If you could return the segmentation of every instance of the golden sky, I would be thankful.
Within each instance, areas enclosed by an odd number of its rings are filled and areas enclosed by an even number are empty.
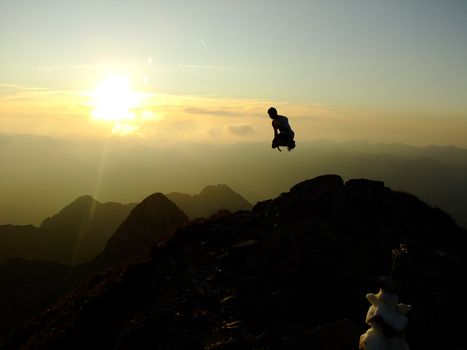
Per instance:
[[[271,140],[272,131],[266,111],[272,105],[289,118],[298,140],[332,139],[337,140],[363,139],[376,142],[402,142],[415,145],[451,144],[467,148],[467,3],[456,0],[439,1],[425,0],[378,2],[367,0],[222,1],[206,0],[191,2],[176,0],[145,1],[85,0],[79,2],[51,0],[39,1],[18,0],[0,2],[0,132],[13,134],[30,133],[65,138],[72,137],[103,138],[113,135],[158,143],[189,141],[216,143],[254,142]]]

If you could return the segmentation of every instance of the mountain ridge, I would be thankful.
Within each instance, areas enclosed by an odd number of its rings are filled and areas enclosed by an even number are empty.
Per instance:
[[[112,202],[100,203],[88,194],[79,197],[64,207],[56,214],[43,220],[41,225],[37,227],[30,225],[0,225],[0,241],[3,247],[0,251],[0,263],[6,261],[10,258],[16,258],[53,260],[70,265],[76,265],[92,259],[103,250],[108,239],[123,221],[136,204],[123,204]]]
[[[460,333],[466,321],[467,302],[456,299],[456,309],[451,308],[452,299],[467,292],[467,287],[459,277],[467,266],[467,232],[455,224],[449,215],[424,203],[412,194],[392,191],[380,181],[354,179],[344,182],[340,176],[328,175],[304,181],[274,199],[257,203],[252,210],[233,213],[222,212],[208,219],[193,221],[179,229],[169,238],[132,262],[94,277],[49,310],[15,333],[5,348],[26,349],[51,349],[96,347],[122,349],[132,348],[209,349],[304,349],[317,344],[330,349],[357,348],[359,334],[365,329],[364,318],[368,307],[364,295],[381,287],[381,277],[390,275],[392,265],[391,252],[402,243],[409,251],[408,260],[391,275],[399,282],[401,299],[413,305],[409,318],[408,343],[415,348],[433,349],[464,348],[467,344],[463,337],[445,337],[443,334]],[[459,321],[439,323],[439,319]]]
[[[139,203],[130,203],[124,204],[111,201],[102,203],[88,194],[76,198],[53,215],[44,219],[39,227],[31,225],[0,225],[0,263],[5,262],[11,258],[55,260],[65,264],[77,265],[91,260],[103,251],[108,241],[131,211]],[[200,217],[206,217],[224,209],[232,211],[249,209],[253,206],[227,185],[206,185],[198,195],[192,195],[175,192],[165,195],[173,201],[183,212],[188,211],[189,218]]]

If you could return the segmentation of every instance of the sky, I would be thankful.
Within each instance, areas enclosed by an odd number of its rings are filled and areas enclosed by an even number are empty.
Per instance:
[[[65,138],[103,138],[112,136],[158,143],[189,141],[212,143],[231,143],[264,141],[272,139],[272,129],[266,111],[271,105],[288,117],[299,141],[322,139],[344,140],[363,139],[376,142],[402,142],[415,145],[455,145],[467,148],[467,0],[287,0],[229,0],[136,0],[130,1],[118,0],[0,0],[0,132],[12,134],[30,133]]]

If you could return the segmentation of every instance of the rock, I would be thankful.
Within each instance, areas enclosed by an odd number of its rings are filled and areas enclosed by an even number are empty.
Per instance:
[[[315,329],[285,339],[283,345],[283,350],[307,350],[311,349],[330,350],[343,350],[356,349],[361,331],[361,329],[347,319],[325,324]]]
[[[318,193],[327,192],[335,192],[339,191],[343,187],[344,183],[342,179],[339,175],[324,175],[308,180],[306,180],[294,186],[290,190],[291,194],[305,194],[313,195]]]

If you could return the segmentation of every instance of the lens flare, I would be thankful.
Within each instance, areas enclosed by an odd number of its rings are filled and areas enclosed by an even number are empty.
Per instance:
[[[92,117],[97,120],[108,121],[118,123],[134,120],[135,116],[132,110],[139,106],[140,100],[135,92],[132,91],[129,78],[125,76],[113,75],[108,75],[96,89],[93,94],[93,103],[94,107],[92,113]]]

